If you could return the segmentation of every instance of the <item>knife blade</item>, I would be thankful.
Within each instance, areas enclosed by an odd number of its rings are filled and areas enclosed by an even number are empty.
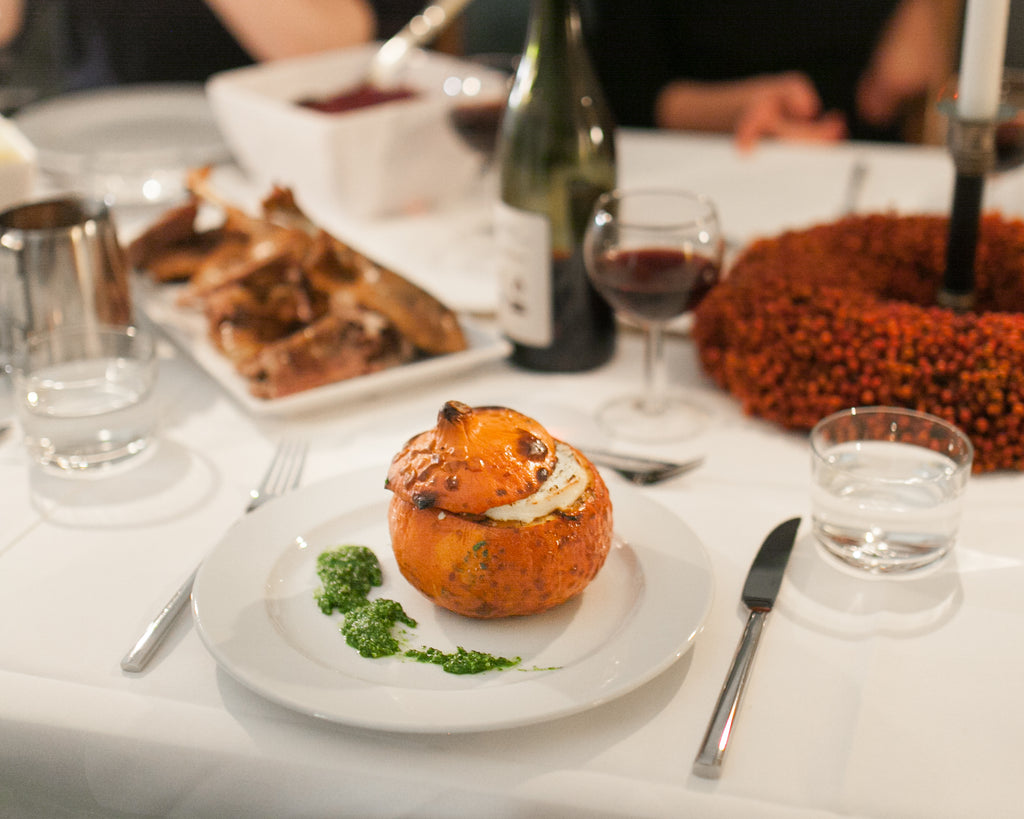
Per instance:
[[[753,660],[767,616],[774,606],[801,520],[799,516],[779,524],[766,538],[754,559],[743,587],[742,600],[750,611],[746,625],[693,766],[694,774],[706,778],[718,778],[733,729],[739,705],[748,680]]]

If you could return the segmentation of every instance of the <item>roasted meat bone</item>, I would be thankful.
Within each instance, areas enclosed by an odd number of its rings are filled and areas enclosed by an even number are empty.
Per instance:
[[[195,305],[219,287],[237,281],[279,260],[282,255],[294,255],[302,265],[316,264],[319,274],[312,283],[330,294],[331,302],[345,306],[360,305],[387,317],[415,347],[429,354],[444,354],[466,349],[466,340],[455,314],[430,294],[398,274],[378,264],[317,226],[298,206],[290,189],[276,187],[262,202],[263,216],[251,216],[224,199],[211,185],[207,167],[190,172],[187,183],[193,198],[182,206],[171,209],[128,246],[128,256],[135,267],[147,270],[156,281],[189,281],[181,300]],[[224,221],[219,227],[201,232],[194,224],[202,201],[216,207],[224,212]]]
[[[159,282],[186,281],[178,296],[178,304],[204,312],[210,340],[248,381],[250,391],[259,398],[278,398],[311,388],[392,367],[412,360],[421,352],[439,354],[465,349],[466,343],[454,314],[431,296],[318,228],[296,205],[290,191],[277,187],[263,204],[263,215],[255,218],[220,198],[210,186],[207,171],[196,171],[190,176],[191,200],[168,211],[128,247],[130,262]],[[202,231],[196,225],[202,205],[211,205],[224,213],[221,225]]]
[[[324,316],[290,336],[264,346],[241,367],[242,373],[251,379],[251,391],[259,398],[278,398],[318,386],[326,381],[337,381],[382,370],[409,361],[413,356],[411,345],[394,327],[371,311],[338,311]]]
[[[466,349],[466,340],[455,314],[435,297],[398,274],[376,263],[315,224],[298,206],[290,189],[275,187],[262,202],[264,219],[250,218],[255,224],[253,230],[266,236],[267,223],[282,231],[302,231],[318,243],[313,248],[314,258],[333,270],[330,276],[321,277],[314,285],[323,287],[331,292],[339,291],[340,301],[347,304],[356,303],[387,317],[414,346],[430,354],[444,354]],[[223,201],[210,184],[208,170],[190,173],[189,188],[196,196],[220,206],[240,220],[238,209]]]

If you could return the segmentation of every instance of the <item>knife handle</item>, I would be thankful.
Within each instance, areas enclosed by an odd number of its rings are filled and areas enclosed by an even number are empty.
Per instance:
[[[693,771],[696,775],[706,778],[719,778],[721,771],[722,763],[733,728],[740,701],[748,679],[752,663],[768,612],[767,610],[755,610],[750,613],[741,639],[708,726],[707,732],[694,762]]]

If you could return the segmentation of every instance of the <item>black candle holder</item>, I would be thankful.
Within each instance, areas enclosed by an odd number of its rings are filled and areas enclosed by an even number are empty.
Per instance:
[[[1016,107],[1005,102],[1000,105],[995,117],[988,119],[965,119],[957,113],[955,100],[945,99],[938,105],[949,121],[948,145],[953,158],[956,173],[952,206],[950,216],[944,280],[936,300],[940,306],[963,312],[973,310],[975,302],[974,269],[978,235],[981,217],[985,178],[996,167],[997,153],[997,130],[1001,124],[1013,119],[1017,113]]]
[[[974,268],[983,197],[985,177],[995,167],[996,153],[996,129],[1003,116],[982,120],[960,118],[954,111],[950,111],[949,145],[956,171],[953,201],[950,216],[944,280],[936,300],[940,306],[959,311],[972,310],[975,302],[974,281]]]

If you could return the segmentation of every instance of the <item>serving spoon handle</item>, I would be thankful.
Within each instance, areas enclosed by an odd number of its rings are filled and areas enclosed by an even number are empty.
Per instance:
[[[378,86],[387,86],[392,82],[401,64],[412,49],[432,42],[442,31],[446,29],[472,0],[433,0],[408,22],[400,31],[385,42],[372,57],[366,75],[366,81]]]

